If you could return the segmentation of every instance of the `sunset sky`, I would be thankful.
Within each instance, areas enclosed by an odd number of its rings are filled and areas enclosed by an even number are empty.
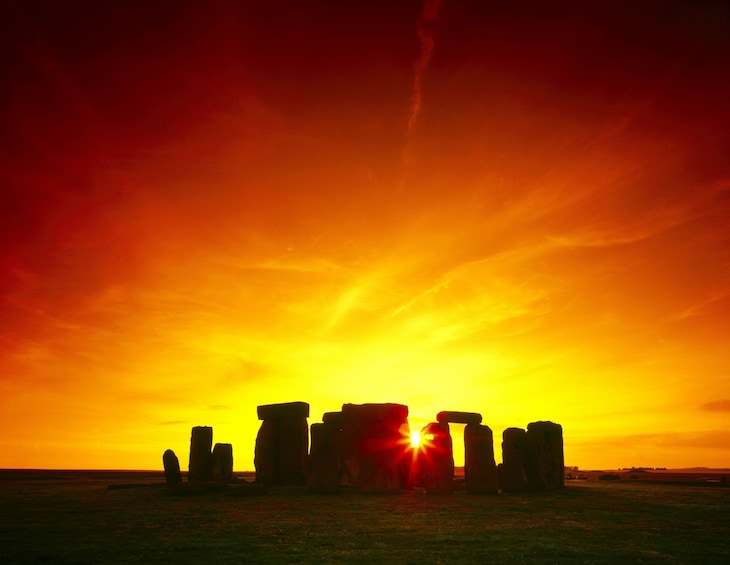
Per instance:
[[[311,423],[346,403],[397,402],[409,405],[411,428],[419,429],[443,410],[477,411],[494,432],[497,462],[504,428],[550,419],[564,428],[566,464],[595,469],[629,466],[730,466],[730,26],[727,1],[559,2],[498,1],[114,2],[5,1],[0,11],[0,422],[0,467],[162,469],[162,451],[172,447],[186,469],[191,426],[213,425],[215,442],[233,442],[235,470],[252,470],[258,404],[300,400],[311,403]],[[463,463],[462,427],[454,426],[456,460]]]

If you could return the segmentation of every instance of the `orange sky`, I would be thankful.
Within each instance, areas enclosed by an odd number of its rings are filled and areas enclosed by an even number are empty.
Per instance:
[[[302,400],[311,403],[311,423],[347,402],[399,402],[410,406],[411,426],[418,429],[442,410],[479,411],[493,431],[498,462],[502,429],[546,418],[563,424],[567,464],[590,468],[630,466],[730,466],[730,38],[727,2],[592,2],[444,2],[157,2],[3,2],[0,126],[0,467],[160,469],[162,451],[173,448],[186,468],[191,426],[213,425],[214,441],[233,442],[236,470],[252,469],[258,404]],[[455,440],[458,465],[464,448]]]

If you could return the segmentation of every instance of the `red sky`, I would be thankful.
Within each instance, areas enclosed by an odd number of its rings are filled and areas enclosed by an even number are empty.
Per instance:
[[[398,402],[410,405],[411,427],[418,429],[442,410],[478,411],[493,430],[498,462],[502,429],[546,418],[563,424],[567,464],[590,468],[629,466],[730,466],[730,69],[730,26],[727,1],[561,2],[94,2],[3,2],[0,90],[0,443],[0,467],[161,468],[161,453],[171,447],[186,465],[192,425],[213,425],[214,441],[233,442],[236,470],[252,469],[257,404],[297,400],[310,402],[313,423],[345,402]]]

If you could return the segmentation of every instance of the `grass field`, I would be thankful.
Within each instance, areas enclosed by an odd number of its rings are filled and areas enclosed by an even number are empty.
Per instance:
[[[444,497],[413,491],[391,496],[364,495],[349,491],[333,496],[311,495],[298,488],[278,488],[258,497],[242,496],[247,491],[234,485],[220,491],[194,496],[172,496],[166,487],[149,484],[162,479],[156,474],[50,473],[0,476],[0,563],[365,563],[660,563],[730,563],[730,488],[619,481],[570,482],[563,491],[541,494],[478,496],[458,492]],[[147,488],[107,489],[112,484],[147,484]]]

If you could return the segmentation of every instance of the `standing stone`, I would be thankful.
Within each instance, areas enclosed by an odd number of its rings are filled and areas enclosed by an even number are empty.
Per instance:
[[[452,441],[448,423],[429,423],[421,431],[422,448],[418,456],[418,470],[422,485],[428,493],[440,494],[454,492],[454,466]]]
[[[259,419],[263,420],[257,436],[254,462],[256,469],[256,481],[271,485],[286,485],[305,484],[305,479],[309,441],[309,432],[307,420],[309,413],[309,404],[302,402],[290,402],[286,403],[257,406],[257,412]]]
[[[497,470],[494,455],[492,430],[487,426],[476,423],[470,423],[465,426],[464,435],[465,457],[465,484],[467,492],[483,494],[496,494],[499,488]]]
[[[279,483],[283,485],[305,485],[309,445],[309,430],[307,419],[302,417],[289,417],[277,420],[277,447],[278,475]]]
[[[408,420],[408,406],[390,403],[380,404],[344,404],[342,410],[342,447],[340,451],[340,467],[342,471],[342,484],[355,486],[363,492],[383,493],[396,492],[405,487],[408,473],[404,471],[404,462],[407,458],[410,439]]]
[[[525,430],[520,428],[509,428],[503,431],[502,454],[502,463],[499,476],[501,489],[505,492],[521,492],[529,490],[530,486],[525,470],[525,457],[527,450],[527,439]]]
[[[276,421],[272,420],[266,420],[262,422],[257,435],[255,446],[254,462],[256,474],[256,482],[271,485],[278,484],[279,480],[277,453],[277,428]]]
[[[211,452],[213,431],[212,427],[204,426],[197,426],[192,428],[189,463],[189,472],[188,479],[190,482],[203,481],[212,479],[212,456]]]
[[[216,443],[213,449],[212,455],[213,467],[213,478],[225,482],[229,482],[232,476],[233,468],[233,460],[232,445],[229,443]]]
[[[527,434],[534,458],[531,466],[526,469],[532,490],[555,490],[564,487],[564,458],[562,432],[562,427],[558,424],[548,421],[541,421],[528,424],[527,429]]]
[[[175,453],[171,449],[167,449],[162,456],[166,482],[168,486],[172,487],[182,482],[179,461]]]
[[[339,453],[341,440],[341,432],[339,424],[330,421],[322,423],[314,423],[310,426],[311,442],[311,447],[308,461],[306,486],[308,491],[319,493],[334,493],[339,489],[340,483]]]

